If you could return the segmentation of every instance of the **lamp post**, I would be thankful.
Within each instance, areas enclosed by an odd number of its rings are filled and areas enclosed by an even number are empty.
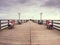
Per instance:
[[[40,24],[43,24],[42,15],[43,13],[41,11],[40,16]]]
[[[20,21],[20,13],[18,13],[19,19],[19,23]]]
[[[40,16],[40,20],[42,20],[42,15],[43,13],[41,11]]]
[[[18,23],[19,24],[21,24],[20,19],[20,13],[18,13],[19,18]]]

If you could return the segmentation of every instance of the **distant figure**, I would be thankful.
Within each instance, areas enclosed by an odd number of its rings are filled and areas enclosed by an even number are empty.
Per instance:
[[[38,24],[43,24],[43,20],[38,20]]]
[[[46,24],[48,29],[52,29],[53,27],[52,22],[51,24],[51,20],[46,20]]]
[[[14,28],[15,20],[11,20],[11,21],[8,26],[9,30],[10,29]]]
[[[22,24],[22,20],[18,20],[18,24]]]

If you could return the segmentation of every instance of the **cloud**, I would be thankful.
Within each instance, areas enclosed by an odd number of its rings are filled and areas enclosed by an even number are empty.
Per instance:
[[[38,5],[44,2],[46,0],[0,0],[0,7],[7,7],[12,6],[16,5],[14,6],[19,5],[23,5],[21,4],[25,5],[28,4],[26,5],[35,4],[35,5],[38,4]]]
[[[45,2],[44,5],[41,6],[51,7],[60,8],[60,0],[49,0]]]
[[[26,7],[36,5],[34,6],[39,5],[41,4],[37,1],[39,0],[0,0],[0,12],[3,11],[3,12],[6,11],[11,10],[9,9],[19,7],[17,8],[21,7],[25,7],[24,6]],[[41,1],[42,0],[40,0],[40,1]]]
[[[26,2],[27,4],[28,0],[0,0],[0,12],[4,12],[8,11],[13,8],[17,7],[17,6],[20,7],[24,4],[24,6]],[[18,5],[19,5],[20,6],[18,6]]]
[[[18,0],[16,1],[22,4],[29,2],[31,0]]]
[[[0,0],[0,10],[2,11],[6,10],[4,11],[9,10],[12,8],[19,7],[17,8],[21,7],[25,7],[24,6],[26,7],[31,6],[39,7],[37,8],[45,6],[46,7],[55,7],[53,8],[57,7],[60,7],[60,0]]]
[[[0,0],[0,5],[1,7],[5,7],[10,6],[16,4],[23,4],[28,2],[29,4],[30,0]]]

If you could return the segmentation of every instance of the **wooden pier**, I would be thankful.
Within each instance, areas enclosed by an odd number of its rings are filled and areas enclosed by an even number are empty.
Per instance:
[[[40,25],[36,23],[31,22],[33,21],[29,21],[26,23],[24,23],[20,25],[15,25],[15,28],[13,29],[5,29],[1,31],[0,32],[0,45],[60,45],[60,31],[53,29],[55,30],[51,30],[47,29],[45,25]]]

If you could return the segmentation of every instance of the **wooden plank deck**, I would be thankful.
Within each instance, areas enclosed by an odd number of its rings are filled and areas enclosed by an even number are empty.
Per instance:
[[[54,30],[50,30],[46,29],[46,26],[44,25],[39,25],[30,21],[21,25],[15,25],[15,28],[10,30],[8,29],[7,29],[0,31],[0,45],[56,45],[60,45],[60,31]],[[32,44],[30,44],[30,43],[31,43]]]

